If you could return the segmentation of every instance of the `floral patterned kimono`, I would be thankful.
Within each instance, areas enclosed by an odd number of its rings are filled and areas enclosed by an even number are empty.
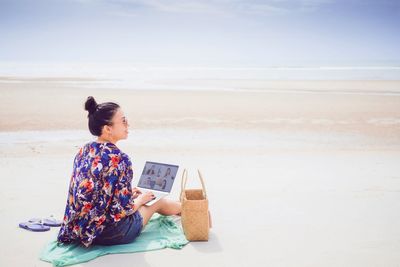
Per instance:
[[[132,164],[128,156],[112,143],[105,143],[91,142],[82,147],[79,151],[74,160],[72,176],[70,182],[66,207],[62,226],[58,235],[58,241],[62,243],[79,242],[87,247],[91,245],[95,238],[101,234],[106,225],[120,221],[124,217],[133,214],[135,209],[134,199],[137,197],[132,191],[131,183],[133,175]]]

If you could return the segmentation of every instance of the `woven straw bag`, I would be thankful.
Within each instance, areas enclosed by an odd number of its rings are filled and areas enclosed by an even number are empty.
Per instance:
[[[202,185],[202,189],[186,189],[187,176],[187,172],[185,168],[182,176],[181,187],[181,195],[180,197],[182,205],[181,220],[185,236],[190,241],[207,241],[209,236],[210,221],[208,207],[208,201],[203,178],[199,170],[198,169],[198,174]]]

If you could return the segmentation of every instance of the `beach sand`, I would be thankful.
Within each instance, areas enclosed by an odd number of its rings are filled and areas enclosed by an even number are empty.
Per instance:
[[[400,213],[400,93],[400,81],[356,81],[350,82],[314,81],[243,83],[237,91],[196,91],[96,89],[69,82],[64,79],[17,79],[2,77],[0,81],[0,166],[2,170],[0,196],[1,234],[0,266],[51,266],[38,259],[39,252],[58,232],[57,228],[43,233],[34,233],[18,228],[18,223],[34,217],[53,215],[61,218],[65,207],[67,188],[72,167],[72,161],[79,146],[93,139],[87,131],[87,123],[83,103],[88,95],[94,95],[98,101],[114,101],[120,103],[131,125],[129,139],[117,144],[132,158],[136,181],[147,159],[180,165],[179,178],[184,167],[189,170],[189,187],[199,187],[195,169],[200,169],[204,175],[213,219],[209,242],[191,242],[181,250],[168,249],[143,253],[112,255],[104,256],[79,266],[343,266],[397,266],[400,261]],[[169,198],[178,200],[180,179],[178,179]],[[203,82],[206,88],[211,82]]]

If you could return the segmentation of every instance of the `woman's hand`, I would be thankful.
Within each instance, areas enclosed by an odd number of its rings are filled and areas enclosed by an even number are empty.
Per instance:
[[[135,199],[140,195],[143,193],[136,187],[134,188],[132,188],[132,194],[134,199]]]
[[[151,192],[146,192],[141,194],[136,198],[135,202],[140,206],[141,206],[154,199],[154,194]]]
[[[132,192],[141,194],[141,192],[139,188],[138,187],[134,187],[133,189],[132,187]]]

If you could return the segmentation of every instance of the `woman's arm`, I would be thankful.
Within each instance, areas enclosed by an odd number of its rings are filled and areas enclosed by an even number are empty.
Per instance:
[[[118,179],[115,185],[115,190],[112,202],[110,209],[110,213],[117,221],[121,218],[130,215],[134,213],[143,205],[154,198],[153,193],[149,192],[142,194],[139,189],[133,190],[131,186],[132,174],[132,165],[128,157],[122,157],[122,155],[111,155],[112,159],[109,161],[114,164],[110,167],[117,170],[118,175]]]

